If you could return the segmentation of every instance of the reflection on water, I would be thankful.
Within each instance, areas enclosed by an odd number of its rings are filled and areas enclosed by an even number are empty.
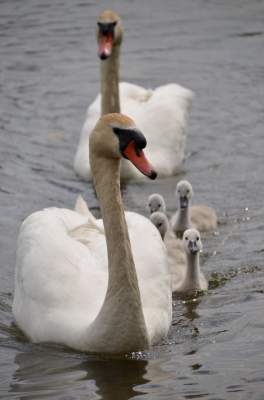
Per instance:
[[[28,400],[35,397],[39,399],[46,398],[55,399],[63,393],[66,399],[75,398],[80,394],[85,395],[85,398],[90,399],[94,398],[126,400],[142,393],[136,387],[149,381],[145,377],[148,361],[144,360],[114,359],[110,360],[96,357],[80,355],[79,356],[73,355],[55,347],[47,347],[41,346],[33,346],[27,351],[17,354],[14,361],[17,367],[13,377],[9,392]]]
[[[224,0],[218,1],[196,0],[141,1],[117,0],[110,5],[109,1],[55,0],[2,0],[0,4],[0,46],[1,68],[0,97],[0,235],[1,257],[0,282],[0,399],[56,400],[119,399],[187,399],[230,400],[243,399],[262,400],[264,391],[263,350],[264,267],[263,256],[263,206],[264,190],[263,157],[264,140],[263,131],[263,23],[264,1],[255,0]],[[155,181],[131,182],[122,188],[126,208],[145,214],[146,198],[155,191],[165,196],[169,215],[175,211],[174,189],[178,180],[184,178],[192,182],[196,202],[210,205],[216,208],[221,221],[217,234],[203,236],[204,252],[201,262],[203,270],[210,283],[208,293],[189,299],[173,298],[173,322],[168,339],[148,351],[121,359],[107,359],[71,352],[56,346],[31,345],[12,324],[11,308],[14,276],[15,252],[17,233],[23,218],[33,211],[49,206],[72,207],[78,193],[84,194],[92,210],[99,216],[98,204],[91,185],[78,181],[73,172],[72,163],[86,109],[99,90],[99,69],[94,32],[96,17],[103,8],[113,7],[123,16],[125,35],[121,58],[121,79],[147,87],[155,87],[164,83],[177,82],[193,90],[196,95],[191,115],[186,162],[180,175]]]

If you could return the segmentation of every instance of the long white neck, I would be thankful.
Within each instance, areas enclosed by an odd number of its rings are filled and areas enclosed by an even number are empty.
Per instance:
[[[177,211],[175,223],[173,229],[177,237],[182,238],[183,234],[185,230],[190,228],[191,227],[190,212],[190,208],[188,203],[188,206],[185,208],[178,207],[180,208]]]
[[[197,254],[186,254],[187,264],[187,269],[185,279],[183,285],[186,291],[187,290],[199,290],[200,288],[200,267],[199,256],[199,252],[195,253]]]
[[[109,352],[124,352],[140,350],[148,347],[149,343],[143,312],[136,271],[132,254],[121,196],[120,189],[120,162],[113,159],[98,158],[91,153],[91,167],[94,179],[94,184],[100,204],[104,225],[107,243],[109,276],[107,292],[103,305],[96,319],[88,331],[89,343],[94,339],[93,350],[99,351],[107,347]]]
[[[101,114],[103,115],[109,113],[120,113],[119,86],[119,61],[120,45],[114,45],[113,47],[111,56],[105,60],[101,60]]]

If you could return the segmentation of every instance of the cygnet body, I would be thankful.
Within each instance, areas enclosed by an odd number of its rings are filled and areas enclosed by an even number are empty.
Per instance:
[[[192,228],[186,230],[183,235],[182,245],[185,252],[186,260],[186,264],[181,266],[176,264],[175,268],[179,269],[181,268],[185,268],[183,279],[177,282],[173,282],[173,291],[179,293],[186,293],[198,290],[207,290],[208,286],[208,283],[206,279],[200,269],[200,262],[199,255],[202,249],[202,243],[200,233],[196,229]]]

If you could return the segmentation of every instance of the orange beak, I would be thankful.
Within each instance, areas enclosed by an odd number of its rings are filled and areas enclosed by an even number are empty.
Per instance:
[[[123,155],[133,163],[138,170],[151,179],[155,179],[157,176],[157,174],[145,156],[145,155],[142,149],[137,149],[135,143],[133,139],[126,147],[123,151]]]
[[[107,34],[109,35],[100,35],[99,40],[98,51],[98,55],[101,59],[105,59],[109,57],[111,55],[112,51],[113,42],[113,38],[111,34]]]

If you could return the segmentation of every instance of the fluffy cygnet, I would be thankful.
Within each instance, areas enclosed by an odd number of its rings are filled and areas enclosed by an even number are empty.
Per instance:
[[[161,212],[155,212],[150,215],[150,219],[159,231],[167,249],[168,259],[172,283],[172,292],[183,293],[198,290],[207,290],[208,284],[203,274],[200,270],[199,258],[199,254],[202,249],[202,243],[200,234],[196,229],[192,228],[185,231],[183,236],[183,240],[176,238],[173,232],[171,231],[168,220],[165,214]]]
[[[164,239],[165,235],[169,228],[169,222],[167,217],[164,213],[159,211],[155,211],[150,215],[150,219],[151,221],[156,227],[160,233],[161,236],[164,241]]]
[[[182,238],[184,231],[189,228],[193,227],[197,229],[202,232],[215,230],[217,226],[217,217],[216,213],[214,209],[208,206],[200,205],[190,207],[191,200],[193,196],[193,192],[192,185],[187,180],[183,180],[178,183],[176,187],[177,209],[176,213],[172,216],[171,221],[172,228],[175,234],[178,238]]]
[[[165,201],[162,195],[158,194],[159,193],[155,193],[151,195],[148,197],[147,209],[149,212],[151,214],[158,211],[161,212],[166,213],[166,206]]]
[[[198,290],[207,290],[208,286],[208,283],[202,272],[200,270],[200,266],[199,255],[202,248],[202,243],[200,233],[196,229],[192,228],[184,231],[182,243],[185,254],[185,265],[175,265],[175,268],[178,270],[184,269],[183,278],[177,281],[179,282],[173,281],[173,291],[179,293],[184,293],[193,291]]]

